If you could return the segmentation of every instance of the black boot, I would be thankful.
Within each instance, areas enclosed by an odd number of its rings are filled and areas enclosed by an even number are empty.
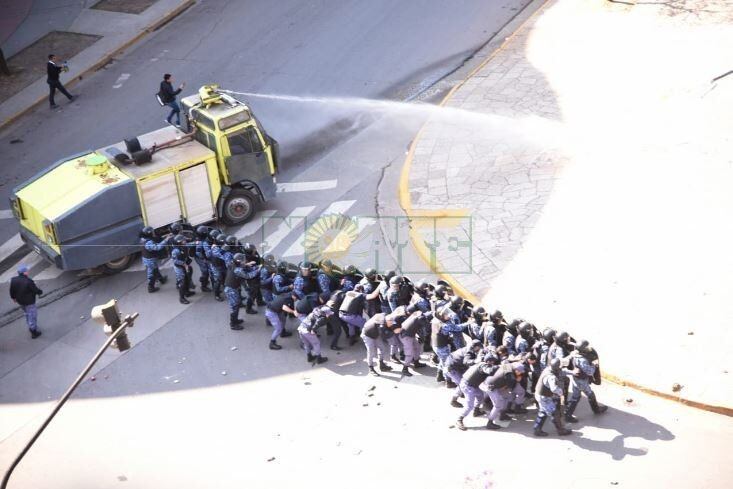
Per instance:
[[[504,412],[502,412],[499,419],[502,421],[514,421],[512,420],[514,419]]]
[[[369,371],[370,375],[374,376],[379,377],[380,375],[376,370],[374,366],[370,366],[369,369]]]
[[[480,417],[486,414],[487,413],[480,408],[481,407],[476,406],[473,411],[473,416],[476,417]]]
[[[285,338],[290,337],[294,334],[292,332],[285,330],[283,330],[280,335],[281,338]]]
[[[456,385],[450,378],[445,378],[446,382],[446,387],[450,389],[453,389],[457,387],[457,383]]]
[[[320,364],[324,363],[328,361],[328,358],[320,355],[317,355],[314,360],[316,364]]]
[[[546,416],[543,414],[539,414],[534,423],[534,435],[540,437],[544,437],[548,436],[548,433],[544,432],[542,428],[546,420]]]
[[[158,280],[159,280],[161,284],[165,284],[167,282],[168,278],[166,275],[159,274]]]
[[[608,408],[608,407],[604,405],[600,405],[597,401],[595,394],[594,392],[591,396],[588,396],[588,400],[592,410],[595,414],[601,414],[606,412]]]
[[[452,398],[450,404],[452,407],[459,408],[463,408],[463,406],[456,398]]]
[[[315,357],[309,352],[307,354],[307,362],[309,363],[313,363]]]
[[[160,289],[154,285],[154,281],[152,282],[148,282],[148,293],[153,293],[158,291]]]
[[[281,346],[277,344],[275,340],[271,340],[269,344],[269,349],[274,350],[279,350],[283,348]]]
[[[206,281],[200,281],[201,285],[200,287],[202,292],[211,292],[212,290],[212,289],[208,287],[208,282]]]
[[[493,430],[498,430],[502,427],[492,421],[490,420],[489,420],[486,426],[486,429]]]
[[[565,421],[569,423],[577,423],[578,420],[573,414],[578,404],[578,400],[570,401],[567,405],[565,410],[564,417]]]
[[[462,431],[466,431],[467,429],[463,423],[463,418],[461,417],[459,417],[456,423],[456,427],[460,430]]]
[[[427,365],[422,363],[418,360],[415,360],[412,365],[414,369],[417,369],[422,368],[426,366]]]
[[[391,366],[387,365],[384,361],[380,361],[379,364],[379,369],[382,371],[392,371],[393,369]]]
[[[190,300],[189,302],[185,297],[180,297],[179,300],[180,303],[186,305],[190,304]]]
[[[403,366],[401,373],[404,376],[411,377],[413,374],[409,372],[409,370],[407,366],[405,366],[407,365]]]
[[[251,305],[249,305],[246,309],[246,314],[255,315],[257,314],[257,311],[253,309]]]
[[[437,382],[441,382],[445,381],[445,378],[443,374],[442,370],[438,369],[437,372],[436,376],[436,380]]]
[[[237,314],[235,313],[231,313],[230,316],[230,328],[233,330],[240,330],[244,329],[242,325],[243,321],[243,320],[238,319]]]
[[[572,431],[566,428],[562,425],[561,416],[556,416],[553,420],[553,424],[554,424],[556,429],[559,436],[564,436],[571,435]]]

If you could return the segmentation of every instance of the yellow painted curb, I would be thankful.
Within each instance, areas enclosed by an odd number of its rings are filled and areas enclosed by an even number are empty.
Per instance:
[[[108,63],[114,56],[128,48],[137,42],[149,33],[154,31],[174,18],[190,7],[195,4],[195,0],[188,0],[167,13],[162,17],[153,22],[131,39],[116,47],[110,52],[106,54],[90,67],[67,81],[65,85],[70,87],[90,73],[95,72]],[[9,117],[0,122],[0,131],[4,128],[33,109],[39,104],[47,100],[49,95],[44,95]]]
[[[413,209],[409,188],[409,175],[417,144],[428,121],[418,131],[410,146],[403,165],[398,185],[398,194],[400,205],[410,221],[409,236],[412,243],[422,261],[440,278],[449,283],[456,293],[476,305],[481,304],[481,300],[467,289],[456,279],[450,274],[442,272],[435,272],[438,264],[437,258],[426,244],[415,225],[411,222],[410,217],[431,217],[430,210]],[[733,417],[733,408],[712,405],[684,398],[643,386],[632,381],[626,380],[609,373],[603,373],[602,377],[608,381],[643,392],[647,394],[683,404],[695,408],[715,413]],[[526,19],[522,23],[514,32],[503,41],[501,45],[476,67],[459,83],[452,88],[438,105],[442,107],[449,101],[456,91],[460,88],[480,70],[484,68],[518,33],[524,29],[528,22],[545,9],[549,0],[545,0],[543,4]],[[445,209],[433,211],[432,216],[442,217],[446,214],[465,211],[464,209],[456,210]]]

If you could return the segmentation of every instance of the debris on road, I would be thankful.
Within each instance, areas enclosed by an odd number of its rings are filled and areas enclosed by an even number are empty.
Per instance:
[[[684,387],[678,383],[674,383],[672,387],[672,391],[674,392],[678,392]]]
[[[222,377],[223,376],[226,376],[227,374],[227,370],[226,372],[225,370],[221,372]]]
[[[177,379],[176,379],[172,382],[175,384],[179,383],[181,381]]]
[[[376,385],[371,385],[368,389],[368,391],[374,391],[376,389]]]
[[[275,460],[275,458],[273,455],[271,458],[270,456],[267,460],[267,462],[271,462]]]
[[[94,377],[93,375],[90,379],[90,381],[95,381],[96,379],[95,375]]]
[[[238,350],[238,347],[237,346],[233,346],[229,349],[232,351],[234,351]]]

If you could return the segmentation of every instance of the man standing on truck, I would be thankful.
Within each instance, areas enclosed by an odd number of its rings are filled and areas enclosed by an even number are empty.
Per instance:
[[[180,85],[177,90],[174,90],[172,85],[173,79],[171,74],[166,73],[163,78],[158,95],[163,104],[171,108],[171,112],[165,120],[168,124],[172,124],[172,117],[176,115],[176,127],[180,127],[180,108],[178,102],[176,101],[176,97],[182,90],[185,86],[185,82]]]
[[[19,304],[25,315],[32,339],[38,338],[42,334],[37,325],[37,307],[35,303],[36,297],[44,294],[36,285],[34,281],[27,275],[29,270],[26,265],[22,265],[17,269],[18,275],[12,278],[10,284],[10,296],[13,301]]]

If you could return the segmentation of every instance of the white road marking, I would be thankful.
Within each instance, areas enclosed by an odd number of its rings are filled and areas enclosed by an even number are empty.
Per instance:
[[[18,249],[24,244],[19,234],[12,235],[13,236],[0,246],[0,261],[4,260]]]
[[[295,228],[315,209],[315,206],[296,207],[289,215],[288,217],[283,219],[273,233],[266,236],[266,240],[263,244],[261,252],[262,254],[269,253]]]
[[[356,201],[354,200],[349,200],[347,201],[337,201],[333,203],[321,213],[321,216],[332,214],[343,214],[350,208],[351,208]],[[304,245],[305,234],[303,234],[291,245],[283,255],[283,257],[302,256],[305,254]],[[308,224],[312,225],[315,220]]]
[[[254,235],[259,229],[263,227],[270,218],[278,212],[275,210],[263,210],[254,215],[252,219],[238,230],[234,235],[238,238],[242,238],[246,236]]]
[[[17,275],[17,270],[18,266],[23,265],[27,265],[31,269],[40,263],[47,263],[39,254],[34,251],[31,251],[20,260],[18,261],[16,265],[7,270],[0,277],[0,283],[4,283],[8,281],[13,277]]]
[[[49,280],[54,279],[58,277],[65,271],[55,266],[56,265],[49,264],[49,266],[36,276],[32,278],[35,280]]]
[[[325,180],[323,181],[297,182],[286,182],[277,184],[277,192],[296,192],[320,190],[324,190],[336,188],[338,181],[336,180]]]
[[[7,209],[4,209],[0,210],[0,219],[10,219],[14,217],[13,214],[12,210]]]
[[[112,87],[116,89],[121,87],[127,79],[129,79],[131,75],[127,73],[124,73],[120,75],[120,76]]]

